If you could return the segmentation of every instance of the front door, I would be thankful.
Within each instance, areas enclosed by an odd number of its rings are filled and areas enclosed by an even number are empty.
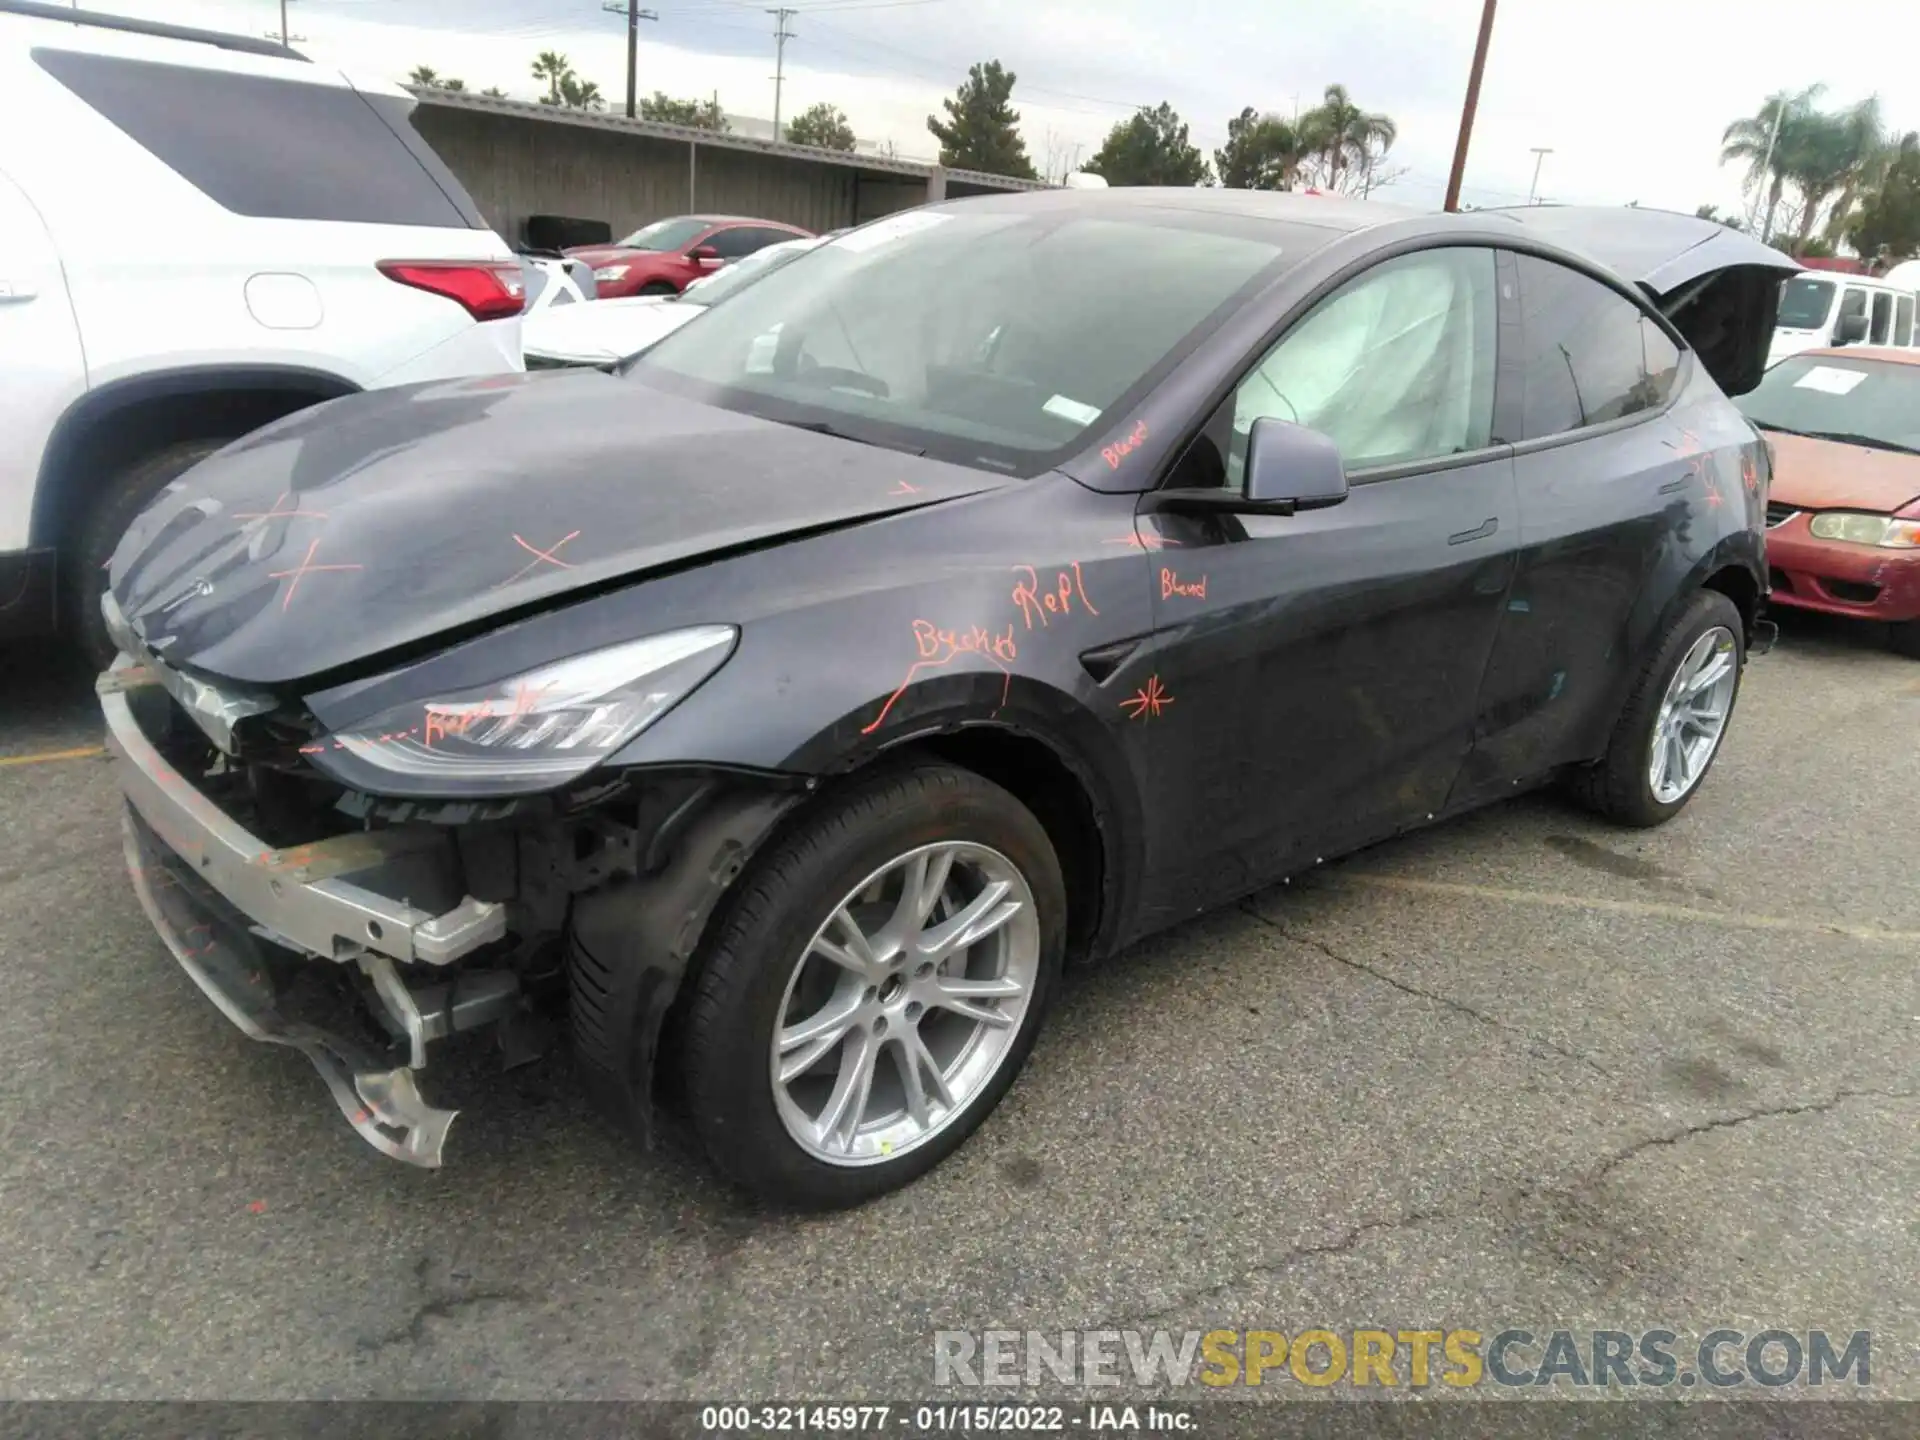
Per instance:
[[[1402,256],[1366,271],[1320,302],[1260,357],[1167,478],[1170,485],[1237,484],[1252,420],[1271,415],[1320,430],[1339,443],[1353,490],[1341,505],[1287,517],[1171,518],[1144,500],[1137,537],[1153,558],[1156,633],[1129,711],[1146,728],[1177,711],[1184,740],[1151,749],[1148,925],[1164,923],[1257,887],[1290,870],[1423,819],[1440,808],[1471,742],[1476,697],[1511,575],[1518,518],[1511,455],[1492,433],[1499,308],[1492,251],[1451,246]]]

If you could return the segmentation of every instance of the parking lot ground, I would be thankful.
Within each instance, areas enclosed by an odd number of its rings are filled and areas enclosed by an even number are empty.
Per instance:
[[[1920,1399],[1920,850],[1920,667],[1839,626],[1798,622],[1750,672],[1726,750],[1691,809],[1657,832],[1614,831],[1548,797],[1531,797],[1378,849],[1154,940],[1072,984],[1009,1100],[956,1157],[911,1189],[853,1213],[806,1219],[759,1214],[718,1184],[677,1131],[650,1157],[632,1153],[579,1100],[562,1059],[501,1076],[483,1052],[453,1055],[435,1092],[467,1105],[437,1174],[386,1162],[349,1132],[303,1059],[241,1038],[199,994],[151,934],[122,873],[113,790],[87,689],[40,656],[0,655],[0,960],[6,980],[0,1011],[0,1394],[12,1397],[926,1398],[936,1329],[1075,1327],[1476,1329],[1872,1330],[1872,1395]]]

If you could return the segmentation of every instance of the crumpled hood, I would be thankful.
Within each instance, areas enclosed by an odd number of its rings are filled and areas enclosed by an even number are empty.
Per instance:
[[[130,528],[110,562],[109,593],[147,644],[172,664],[241,683],[279,685],[328,672],[545,600],[703,557],[1005,486],[1005,477],[817,434],[674,397],[636,381],[583,371],[491,377],[398,388],[349,397],[288,417],[221,451],[175,482]]]
[[[1920,457],[1846,442],[1775,432],[1765,432],[1775,452],[1775,465],[1769,488],[1769,499],[1805,509],[1843,508],[1878,513],[1892,513],[1920,496]]]

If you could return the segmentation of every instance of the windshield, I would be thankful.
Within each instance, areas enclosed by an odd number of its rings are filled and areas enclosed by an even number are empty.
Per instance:
[[[689,304],[710,306],[788,263],[822,242],[814,238],[768,246],[689,284],[679,299]]]
[[[1859,358],[1798,356],[1781,362],[1768,371],[1758,387],[1737,402],[1747,417],[1760,427],[1890,449],[1920,452],[1920,366]]]
[[[1834,282],[1799,277],[1788,281],[1783,290],[1776,323],[1779,328],[1796,329],[1821,329],[1826,323],[1835,290]]]
[[[1190,336],[1281,261],[1280,227],[1239,217],[1140,207],[1099,219],[1064,206],[973,201],[952,209],[910,211],[848,233],[745,287],[709,317],[665,339],[634,366],[632,376],[712,403],[1003,471],[1036,474],[1080,446],[1085,429],[1159,380]]]
[[[676,251],[683,248],[698,236],[712,227],[712,221],[699,218],[677,218],[657,221],[643,227],[617,242],[620,247],[659,252]]]

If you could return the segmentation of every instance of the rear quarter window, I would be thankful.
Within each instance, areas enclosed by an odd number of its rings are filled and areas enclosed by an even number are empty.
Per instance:
[[[412,129],[405,100],[360,94],[353,88],[44,48],[32,52],[42,69],[160,161],[226,210],[249,217],[449,228],[487,228],[469,196]]]

